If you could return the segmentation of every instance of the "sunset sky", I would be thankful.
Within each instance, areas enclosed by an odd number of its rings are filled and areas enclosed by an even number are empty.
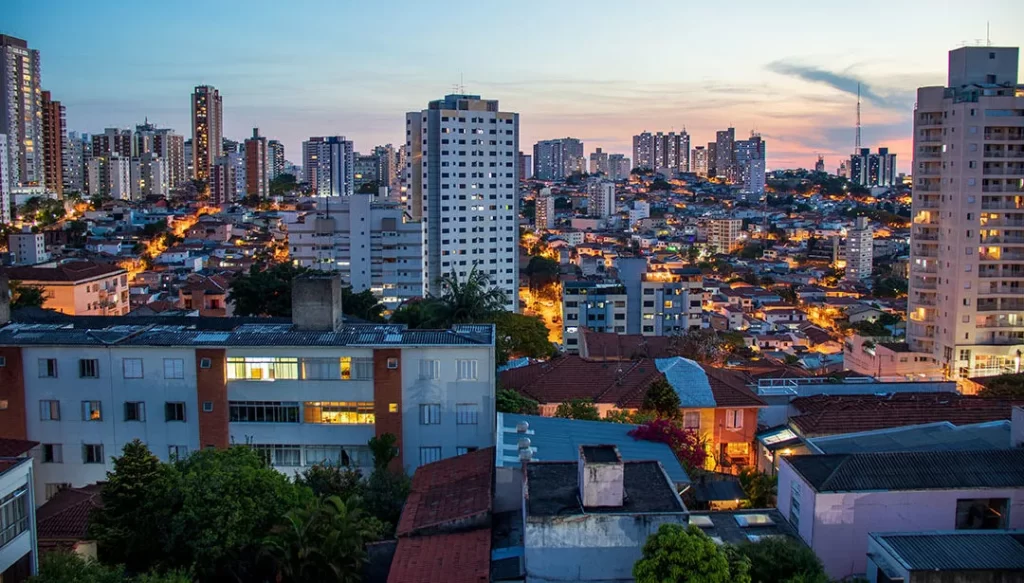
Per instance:
[[[59,0],[5,0],[0,32],[25,39],[42,54],[42,84],[67,106],[68,130],[91,132],[149,121],[190,136],[189,95],[195,84],[213,84],[223,94],[225,137],[244,140],[254,127],[286,144],[286,158],[298,162],[300,142],[310,135],[346,135],[364,153],[379,143],[404,144],[404,112],[418,110],[464,83],[465,92],[500,100],[502,110],[521,113],[521,148],[528,153],[536,140],[568,136],[582,138],[588,155],[595,147],[631,155],[631,135],[644,131],[689,130],[694,146],[714,139],[714,131],[733,125],[739,138],[756,129],[768,141],[768,169],[812,166],[818,152],[832,171],[853,148],[856,82],[862,82],[864,146],[888,146],[897,152],[900,171],[909,171],[912,109],[917,86],[945,84],[947,50],[984,41],[989,20],[993,46],[1024,46],[1024,0],[902,0],[839,2],[832,0],[735,0],[731,2],[676,0],[564,2],[560,0],[393,1],[191,1],[150,2]]]

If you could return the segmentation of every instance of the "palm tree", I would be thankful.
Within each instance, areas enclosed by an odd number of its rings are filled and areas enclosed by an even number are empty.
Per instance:
[[[464,280],[460,280],[454,270],[442,276],[440,282],[443,294],[433,297],[431,323],[435,326],[447,328],[454,324],[486,322],[494,313],[503,311],[507,302],[507,296],[500,288],[492,287],[489,276],[474,265]]]
[[[264,541],[264,552],[275,560],[280,582],[318,581],[344,583],[356,583],[361,580],[361,571],[366,559],[365,544],[375,538],[373,519],[363,514],[358,497],[350,497],[346,503],[337,496],[331,496],[315,501],[306,507],[290,511],[286,514],[284,523],[278,526]]]

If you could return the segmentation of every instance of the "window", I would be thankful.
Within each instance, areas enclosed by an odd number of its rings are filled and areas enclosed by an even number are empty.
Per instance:
[[[1007,520],[1008,498],[984,498],[982,499],[963,499],[957,500],[955,529],[1007,529]]]
[[[433,380],[439,379],[440,375],[440,361],[431,359],[420,359],[420,379]]]
[[[99,378],[99,367],[97,359],[79,359],[79,374],[80,378]]]
[[[420,421],[421,425],[427,425],[440,424],[440,404],[422,404],[420,407]]]
[[[959,352],[959,360],[970,360],[971,358],[971,350],[969,349],[960,349]]]
[[[305,466],[317,464],[347,467],[352,466],[367,466],[372,465],[372,456],[367,446],[317,445],[306,445],[305,450]]]
[[[29,528],[28,497],[28,486],[23,486],[0,499],[0,548],[8,544]]]
[[[388,357],[386,363],[387,369],[392,370],[397,370],[399,366],[399,359],[395,357]]]
[[[62,444],[42,444],[42,463],[63,463],[62,448]]]
[[[83,463],[90,464],[100,464],[104,463],[103,448],[103,444],[83,444]]]
[[[168,459],[173,461],[174,460],[178,460],[185,459],[188,454],[188,447],[184,445],[168,445]]]
[[[6,357],[2,356],[0,356],[0,367],[6,367]]]
[[[277,466],[301,466],[301,447],[298,445],[287,445],[275,444],[269,445],[259,444],[251,446],[260,454],[272,465]]]
[[[60,402],[56,400],[42,400],[40,403],[40,419],[44,421],[60,421]]]
[[[229,405],[229,422],[284,423],[299,423],[299,402],[250,401],[231,401]]]
[[[477,380],[477,369],[478,361],[474,359],[459,359],[457,362],[457,380]]]
[[[700,411],[688,411],[683,413],[683,426],[685,429],[698,430],[700,429]]]
[[[139,358],[122,358],[123,368],[123,378],[128,379],[139,379],[143,378],[143,361]]]
[[[102,421],[101,403],[100,401],[82,401],[82,421]]]
[[[479,410],[479,405],[475,403],[456,404],[457,424],[462,425],[474,425],[478,424]]]
[[[71,487],[71,483],[45,483],[45,494],[46,500],[49,500],[59,492],[63,490],[67,489]]]
[[[290,380],[299,378],[299,359],[294,357],[227,357],[227,379],[232,380],[256,380],[261,381]]]
[[[176,421],[185,421],[185,413],[186,411],[184,402],[165,402],[165,421],[169,422]]]
[[[305,423],[328,424],[375,424],[374,402],[304,402],[304,419]]]
[[[726,409],[726,428],[732,430],[738,430],[743,428],[743,409]]]
[[[458,446],[456,449],[456,455],[462,455],[473,452],[477,451],[479,447],[471,446]]]
[[[126,422],[131,421],[145,422],[145,402],[124,402],[124,419]]]
[[[208,412],[213,412],[214,408],[214,403],[211,401],[204,401],[202,405],[202,408],[203,412],[210,413]]]
[[[423,465],[441,460],[441,447],[437,446],[431,447],[420,447],[420,457],[419,464]]]
[[[212,365],[212,360],[209,358],[201,358],[200,363],[200,368],[205,369],[210,369]]]
[[[789,521],[795,530],[799,531],[800,505],[800,497],[801,491],[799,482],[794,481],[792,484],[789,517]]]
[[[38,362],[39,378],[57,378],[58,374],[57,369],[57,359],[39,359]]]
[[[164,370],[164,379],[184,379],[184,359],[173,359],[167,358],[163,360]]]

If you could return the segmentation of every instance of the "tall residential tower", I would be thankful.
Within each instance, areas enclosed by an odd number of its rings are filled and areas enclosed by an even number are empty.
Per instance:
[[[200,180],[208,180],[210,169],[222,155],[223,120],[222,115],[222,99],[218,90],[211,86],[204,85],[196,87],[191,97],[193,138],[192,143],[192,149],[194,177]]]
[[[8,186],[43,184],[44,180],[44,164],[42,116],[42,92],[40,86],[40,58],[38,50],[29,49],[26,40],[0,34],[0,132],[7,135],[8,170],[10,174]]]

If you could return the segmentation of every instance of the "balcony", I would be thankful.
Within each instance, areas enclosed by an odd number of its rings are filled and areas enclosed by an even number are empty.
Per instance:
[[[920,274],[922,273],[927,274],[936,274],[938,271],[938,269],[935,261],[930,263],[920,264],[913,264],[910,269],[911,273]]]
[[[941,192],[941,188],[939,184],[934,183],[932,184],[920,184],[912,186],[912,191],[915,193],[937,193]]]
[[[1024,187],[1019,183],[1015,184],[1009,183],[1007,184],[983,184],[982,188],[982,192],[989,193],[1024,193]]]
[[[912,253],[913,257],[932,258],[937,258],[938,254],[937,248],[922,248],[924,247],[915,249]]]
[[[937,231],[935,232],[925,232],[913,233],[911,237],[912,241],[938,241],[938,235]]]
[[[1000,129],[987,129],[984,133],[984,139],[987,141],[1015,141],[1024,140],[1024,130],[1017,128],[1002,128]]]
[[[1013,198],[1005,197],[1001,199],[998,197],[987,197],[988,201],[983,199],[982,204],[982,210],[1017,210],[1024,211],[1024,202],[1016,201]]]
[[[915,290],[937,290],[937,282],[933,279],[927,279],[918,277],[914,277],[911,283],[911,288]]]
[[[1005,316],[999,316],[1001,317],[994,318],[990,317],[976,323],[976,328],[1019,328],[1024,329],[1024,320],[1018,319],[1020,318],[1009,319]],[[1016,343],[1021,341],[1018,340]]]
[[[980,238],[980,244],[990,244],[995,243],[1015,245],[1016,244],[1024,244],[1024,236],[1014,235],[982,235]]]
[[[1018,301],[1009,298],[1005,298],[1000,301],[979,302],[977,309],[980,312],[994,312],[998,311],[1015,312],[1020,312],[1024,311],[1024,302]]]
[[[911,304],[918,306],[931,307],[935,307],[937,302],[934,298],[930,298],[925,296],[919,296],[918,299],[912,301]]]
[[[916,210],[937,210],[939,207],[939,202],[938,197],[918,197],[913,203],[913,208]]]
[[[1011,166],[1009,167],[992,167],[983,169],[983,176],[1015,176],[1024,175],[1024,167]]]
[[[941,159],[941,151],[929,149],[928,151],[920,151],[916,154],[915,158],[921,160],[937,160]]]

